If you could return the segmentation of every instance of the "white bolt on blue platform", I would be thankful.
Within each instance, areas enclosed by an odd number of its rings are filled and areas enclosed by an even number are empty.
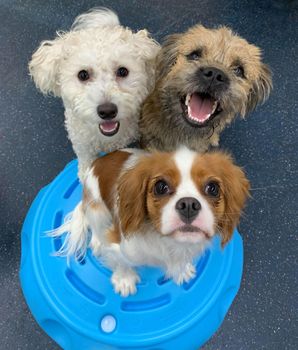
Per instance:
[[[110,333],[114,331],[116,327],[116,318],[111,315],[107,315],[103,317],[101,321],[101,327],[102,331],[106,333]]]
[[[32,205],[25,221],[22,232],[21,284],[25,298],[33,315],[43,330],[65,350],[117,350],[121,349],[132,350],[196,350],[210,338],[221,324],[240,286],[243,262],[243,246],[239,233],[235,230],[233,237],[224,250],[221,249],[219,237],[214,238],[211,248],[196,262],[197,276],[192,281],[179,287],[170,280],[165,279],[162,271],[155,268],[140,268],[139,272],[142,279],[138,286],[138,293],[125,299],[114,293],[110,280],[111,272],[100,263],[89,250],[84,260],[78,262],[73,259],[67,264],[66,258],[54,256],[61,246],[63,239],[46,237],[44,232],[57,227],[63,222],[64,216],[72,210],[81,198],[82,189],[77,177],[77,161],[72,161],[53,182],[40,191]]]

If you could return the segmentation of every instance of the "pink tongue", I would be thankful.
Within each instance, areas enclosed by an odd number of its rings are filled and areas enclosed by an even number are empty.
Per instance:
[[[111,132],[115,130],[117,126],[118,122],[114,122],[108,121],[110,122],[105,122],[101,124],[100,123],[100,128],[105,132]]]
[[[190,100],[188,106],[188,112],[192,118],[198,121],[199,122],[203,122],[209,118],[209,116],[212,112],[214,100],[208,98],[204,98],[200,97],[200,95],[196,93],[195,93],[191,95]]]

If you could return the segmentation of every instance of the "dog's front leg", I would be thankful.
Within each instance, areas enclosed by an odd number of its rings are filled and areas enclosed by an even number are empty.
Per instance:
[[[85,178],[86,173],[88,169],[96,158],[97,158],[97,154],[91,155],[85,155],[87,154],[81,155],[77,153],[78,159],[78,176],[81,182],[83,182]]]
[[[111,281],[114,287],[115,292],[120,294],[122,297],[126,297],[130,295],[135,294],[137,291],[136,283],[140,282],[140,278],[134,269],[130,267],[126,266],[122,266],[118,265],[116,269],[114,271],[111,278]]]
[[[88,132],[86,125],[74,116],[72,109],[66,107],[65,114],[65,125],[68,135],[68,137],[72,143],[72,147],[78,159],[78,175],[81,182],[83,182],[87,169],[98,156],[99,151],[97,143],[94,140],[94,136],[92,137],[91,129]]]
[[[116,243],[113,243],[108,246],[105,246],[102,250],[102,258],[106,266],[108,266],[113,272],[111,277],[111,281],[113,285],[115,292],[120,294],[122,297],[126,297],[130,295],[135,294],[137,290],[136,284],[140,281],[140,278],[136,271],[131,267],[121,251],[120,245]]]
[[[167,277],[172,278],[173,278],[174,282],[179,285],[183,284],[184,282],[187,283],[196,276],[196,270],[195,266],[191,263],[185,263],[187,264],[171,266],[167,270]]]

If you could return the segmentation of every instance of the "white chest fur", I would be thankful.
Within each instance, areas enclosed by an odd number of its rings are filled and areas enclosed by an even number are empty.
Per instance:
[[[166,272],[172,274],[175,270],[179,271],[184,268],[186,264],[191,264],[194,258],[203,252],[206,248],[207,243],[201,244],[182,243],[174,240],[173,238],[150,232],[146,234],[136,234],[127,239],[123,239],[120,245],[120,249],[122,253],[132,266],[138,266],[143,265],[160,267],[166,270]]]

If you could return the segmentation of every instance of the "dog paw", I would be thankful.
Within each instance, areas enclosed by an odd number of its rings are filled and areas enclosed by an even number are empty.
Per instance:
[[[130,295],[135,294],[137,291],[136,285],[140,280],[140,278],[136,272],[130,269],[131,270],[123,270],[114,272],[111,279],[115,292],[120,294],[122,297],[126,297]]]
[[[176,276],[174,276],[174,280],[178,285],[182,285],[183,283],[187,283],[196,276],[196,269],[194,265],[190,263],[189,263],[184,267],[186,268],[182,271]]]

